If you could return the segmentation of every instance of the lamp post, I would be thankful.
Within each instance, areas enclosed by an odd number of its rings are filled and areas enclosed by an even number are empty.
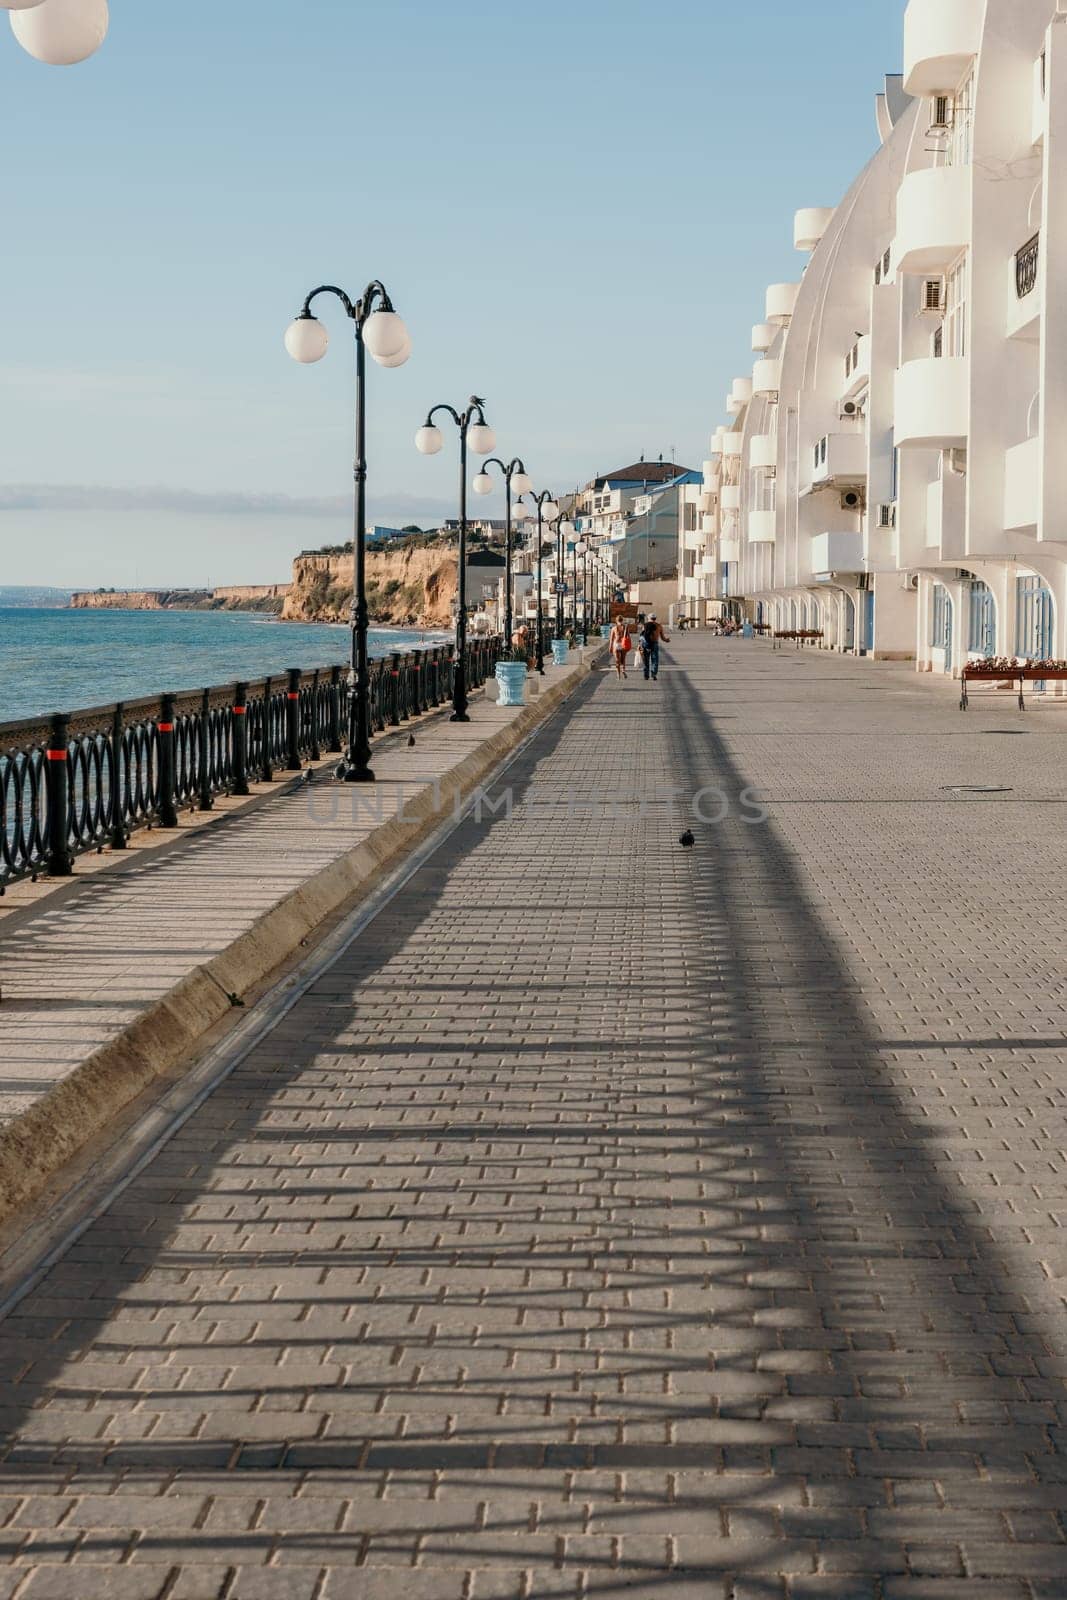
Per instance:
[[[369,621],[365,569],[366,479],[366,352],[382,367],[398,367],[408,360],[412,346],[406,329],[381,281],[373,280],[355,302],[344,291],[332,285],[323,285],[309,293],[298,317],[290,325],[285,336],[285,347],[292,358],[303,364],[315,363],[325,355],[328,345],[328,333],[310,309],[317,296],[328,293],[339,299],[354,326],[356,347],[356,377],[353,557],[353,596],[350,613],[351,633],[347,746],[335,774],[340,781],[351,783],[375,781],[370,765],[370,712],[368,642]]]
[[[468,708],[466,662],[467,623],[466,612],[467,486],[468,445],[479,455],[486,455],[495,448],[495,434],[485,421],[483,400],[473,395],[462,413],[446,403],[437,404],[428,412],[426,421],[416,434],[416,448],[424,455],[439,454],[444,442],[442,432],[434,423],[435,414],[443,411],[455,422],[460,435],[460,532],[457,619],[452,721],[469,722]]]
[[[532,483],[521,459],[515,458],[507,465],[497,457],[490,457],[483,465],[481,473],[474,478],[473,487],[475,493],[482,495],[490,493],[492,488],[492,479],[488,469],[494,465],[499,467],[504,476],[506,489],[506,559],[504,635],[506,644],[510,645],[512,634],[512,571],[513,515],[513,493],[520,497],[532,490]]]
[[[50,65],[72,65],[85,60],[99,49],[107,34],[109,22],[108,0],[0,0],[0,8],[9,11],[12,31],[18,43],[35,59]]]
[[[587,541],[583,539],[578,541],[576,545],[576,554],[582,557],[582,640],[583,646],[588,644],[589,583],[589,546]],[[577,604],[577,589],[575,598]]]
[[[558,506],[549,491],[543,491],[530,497],[536,507],[537,567],[537,625],[536,648],[536,668],[539,674],[544,675],[543,602],[543,576],[544,526],[546,519],[550,524],[558,515]]]

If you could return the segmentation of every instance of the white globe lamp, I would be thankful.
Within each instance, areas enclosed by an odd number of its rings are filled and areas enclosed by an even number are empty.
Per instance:
[[[85,60],[99,49],[107,34],[109,21],[108,0],[35,0],[30,4],[21,4],[17,9],[6,3],[4,8],[11,11],[11,27],[17,41],[35,59],[50,65],[72,65]]]
[[[512,491],[517,495],[523,495],[532,492],[533,486],[532,481],[528,474],[523,470],[514,474],[512,478]]]
[[[410,337],[405,334],[405,342],[399,350],[390,356],[377,356],[372,353],[372,357],[379,366],[385,368],[396,368],[405,364],[410,359],[412,348]]]
[[[493,483],[491,476],[485,472],[481,472],[474,478],[472,486],[475,494],[484,496],[492,493]]]
[[[478,455],[487,455],[492,453],[496,446],[496,437],[492,428],[483,423],[475,423],[469,430],[468,441],[470,448]]]
[[[559,515],[559,508],[557,503],[551,500],[547,500],[542,507],[542,517],[544,522],[552,522]]]
[[[367,350],[375,360],[383,361],[400,353],[408,341],[407,329],[402,319],[393,311],[377,310],[369,316],[363,326],[363,341]]]
[[[302,364],[309,364],[319,361],[325,356],[328,346],[328,333],[323,324],[311,315],[305,315],[294,320],[287,328],[284,339],[285,348],[291,358]]]
[[[418,430],[415,440],[417,450],[424,455],[435,455],[441,451],[444,442],[441,430],[432,424],[427,424]]]

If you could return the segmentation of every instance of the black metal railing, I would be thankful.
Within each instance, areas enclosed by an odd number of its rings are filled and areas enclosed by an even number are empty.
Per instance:
[[[1035,289],[1037,280],[1040,248],[1040,236],[1039,232],[1016,252],[1016,284],[1017,296],[1020,300],[1025,298]]]
[[[349,686],[342,666],[290,670],[277,676],[0,725],[0,887],[42,874],[68,875],[76,855],[106,847],[122,849],[135,828],[176,826],[181,809],[209,811],[217,794],[248,795],[251,783],[270,782],[278,771],[299,771],[304,763],[342,749],[342,732],[347,726]],[[382,732],[451,700],[455,661],[451,645],[388,656],[371,662],[370,705],[373,732]],[[501,656],[502,640],[496,636],[467,642],[467,687],[481,687]]]

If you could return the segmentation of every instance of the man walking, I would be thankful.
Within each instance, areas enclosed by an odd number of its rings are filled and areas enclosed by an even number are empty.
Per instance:
[[[645,623],[641,634],[642,644],[643,674],[645,679],[657,680],[660,661],[660,643],[670,643],[670,639],[653,613]]]

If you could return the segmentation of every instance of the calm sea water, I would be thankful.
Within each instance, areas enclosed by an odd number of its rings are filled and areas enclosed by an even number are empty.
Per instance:
[[[61,710],[71,710],[168,691],[179,691],[279,673],[290,666],[314,667],[348,662],[348,628],[342,625],[284,623],[249,613],[156,612],[0,609],[0,722]],[[373,655],[441,640],[444,635],[408,630],[372,630],[370,642]]]

